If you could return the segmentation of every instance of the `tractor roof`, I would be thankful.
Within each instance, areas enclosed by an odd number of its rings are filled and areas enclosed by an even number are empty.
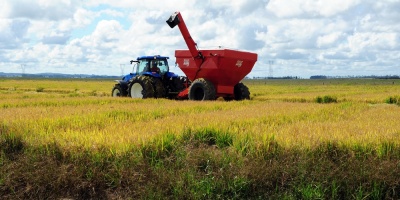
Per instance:
[[[155,56],[142,56],[137,58],[137,60],[150,59],[169,59],[169,57],[162,56],[158,55],[153,55]]]

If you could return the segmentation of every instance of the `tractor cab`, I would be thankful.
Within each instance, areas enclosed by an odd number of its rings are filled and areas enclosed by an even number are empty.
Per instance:
[[[169,77],[173,76],[173,72],[169,72],[169,67],[167,59],[169,59],[169,57],[159,56],[161,55],[157,55],[155,56],[142,56],[137,58],[137,60],[131,60],[130,63],[133,64],[133,68],[132,72],[126,75],[122,78],[122,81],[127,82],[136,76],[141,75],[149,76],[157,78],[162,78],[165,76]]]
[[[134,74],[141,75],[147,75],[155,77],[160,78],[164,75],[169,72],[169,68],[167,59],[169,59],[169,57],[157,56],[143,56],[137,58],[138,63],[136,69],[136,73]]]

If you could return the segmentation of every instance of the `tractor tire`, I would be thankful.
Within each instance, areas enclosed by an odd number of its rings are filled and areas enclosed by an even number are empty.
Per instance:
[[[133,77],[130,81],[129,88],[129,96],[131,96],[133,98],[139,98],[143,99],[148,98],[154,98],[155,96],[155,92],[153,87],[151,78],[147,76],[135,76],[137,77]]]
[[[245,100],[245,99],[249,100],[250,98],[250,93],[248,87],[244,85],[244,84],[240,82],[241,83],[236,84],[234,87],[234,99],[239,101],[241,100]]]
[[[157,98],[164,98],[166,95],[166,91],[164,86],[161,80],[157,78],[152,78],[152,84],[155,92],[154,97]]]
[[[216,91],[214,85],[209,81],[203,78],[199,78],[199,79],[194,80],[189,89],[189,93],[188,95],[190,100],[200,101],[207,100],[215,100],[216,98]]]
[[[123,97],[127,96],[127,92],[121,88],[121,85],[117,84],[113,87],[111,95],[113,97]]]

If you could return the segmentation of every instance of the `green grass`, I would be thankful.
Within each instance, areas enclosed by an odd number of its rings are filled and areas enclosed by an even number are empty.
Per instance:
[[[106,148],[99,148],[95,151],[81,150],[76,149],[71,152],[63,151],[54,144],[33,148],[22,145],[21,149],[22,142],[12,136],[2,144],[10,147],[2,150],[6,157],[2,164],[2,174],[7,174],[2,180],[1,190],[3,198],[53,198],[60,197],[81,198],[102,197],[117,194],[121,198],[170,198],[203,199],[228,198],[241,199],[278,198],[307,199],[341,199],[346,198],[365,199],[397,198],[399,187],[398,183],[400,148],[396,147],[384,157],[373,151],[366,154],[363,149],[350,148],[334,143],[328,143],[306,151],[298,149],[287,149],[277,146],[271,148],[264,146],[244,154],[231,146],[219,147],[210,145],[208,137],[198,138],[199,145],[193,145],[194,136],[178,138],[173,135],[167,134],[139,147],[135,147],[123,154],[118,155]],[[263,157],[259,156],[261,151],[270,155]],[[357,154],[363,154],[363,157],[353,157]],[[274,141],[270,141],[272,145],[277,145]],[[248,140],[237,143],[248,143]]]
[[[388,97],[385,101],[386,103],[391,104],[395,104],[400,106],[400,96],[392,96]]]
[[[315,101],[318,103],[337,103],[337,97],[329,96],[330,95],[326,95],[322,97],[318,96]]]

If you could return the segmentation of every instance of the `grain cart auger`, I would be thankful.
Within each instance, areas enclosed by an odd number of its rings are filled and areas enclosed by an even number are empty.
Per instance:
[[[192,82],[190,86],[178,94],[181,98],[187,97],[191,100],[214,100],[219,97],[222,97],[227,100],[237,100],[250,99],[250,93],[247,86],[240,82],[252,69],[257,59],[257,54],[248,52],[226,49],[202,50],[198,50],[197,46],[190,34],[180,12],[174,12],[166,22],[172,29],[177,25],[188,47],[188,50],[175,50],[176,61],[181,70],[185,73],[188,78]]]

